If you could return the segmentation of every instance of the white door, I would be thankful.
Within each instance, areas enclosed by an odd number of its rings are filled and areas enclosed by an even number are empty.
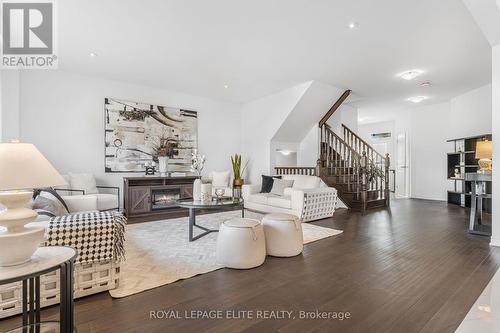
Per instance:
[[[403,132],[404,133],[398,133],[396,140],[397,149],[396,156],[397,154],[396,173],[396,187],[395,191],[396,193],[396,197],[408,197],[408,185],[407,187],[409,173],[408,158],[408,140],[407,133]]]

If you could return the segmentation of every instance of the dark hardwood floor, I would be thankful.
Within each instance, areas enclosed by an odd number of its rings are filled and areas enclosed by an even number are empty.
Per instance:
[[[351,332],[454,332],[470,308],[499,266],[500,260],[500,248],[489,248],[489,239],[467,233],[468,210],[444,203],[422,200],[394,200],[390,211],[382,210],[363,215],[339,209],[332,218],[319,221],[314,224],[345,230],[343,234],[307,245],[302,255],[288,259],[268,258],[262,267],[244,271],[223,269],[114,301],[106,292],[76,301],[76,324],[79,333],[96,332]],[[182,313],[186,310],[280,310],[309,311],[341,311],[350,313],[350,319],[339,320],[327,319],[279,319],[275,320],[257,319],[209,320],[150,319],[150,310],[178,310]],[[0,321],[0,331],[16,326],[21,318],[17,317]],[[50,318],[57,314],[57,307],[44,310],[43,317]]]

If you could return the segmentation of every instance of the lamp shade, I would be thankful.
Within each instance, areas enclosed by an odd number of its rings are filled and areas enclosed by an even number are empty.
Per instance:
[[[492,141],[484,140],[486,141],[477,141],[476,146],[476,153],[475,155],[476,159],[491,159],[492,157]]]
[[[33,144],[23,143],[0,143],[0,190],[20,190],[63,185],[68,184],[64,179],[46,158],[40,152]]]

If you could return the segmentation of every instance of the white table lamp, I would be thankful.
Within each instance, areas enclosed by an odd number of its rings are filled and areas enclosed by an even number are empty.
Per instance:
[[[479,173],[491,173],[492,169],[492,141],[485,140],[483,141],[477,141],[476,145],[476,149],[475,158],[479,160],[478,163],[480,168]]]
[[[11,266],[27,262],[43,240],[45,228],[26,224],[33,222],[37,217],[36,212],[26,207],[33,194],[32,188],[66,185],[66,181],[55,169],[51,164],[37,149],[33,144],[21,143],[0,143],[0,201],[7,209],[0,212],[0,266]]]

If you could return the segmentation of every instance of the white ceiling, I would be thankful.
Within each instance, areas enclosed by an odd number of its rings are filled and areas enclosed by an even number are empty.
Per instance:
[[[305,81],[314,80],[342,88],[348,88],[363,99],[357,103],[362,106],[409,104],[405,99],[414,95],[427,95],[432,98],[420,104],[439,102],[491,81],[491,48],[461,0],[239,0],[106,0],[59,0],[59,69],[120,80],[236,102],[246,102]],[[426,70],[425,74],[413,81],[405,81],[395,77],[396,73],[415,68]],[[420,88],[418,82],[429,79],[433,84],[431,88]],[[351,31],[345,27],[352,21],[359,22],[359,28]],[[89,52],[97,52],[97,57],[89,57]]]

